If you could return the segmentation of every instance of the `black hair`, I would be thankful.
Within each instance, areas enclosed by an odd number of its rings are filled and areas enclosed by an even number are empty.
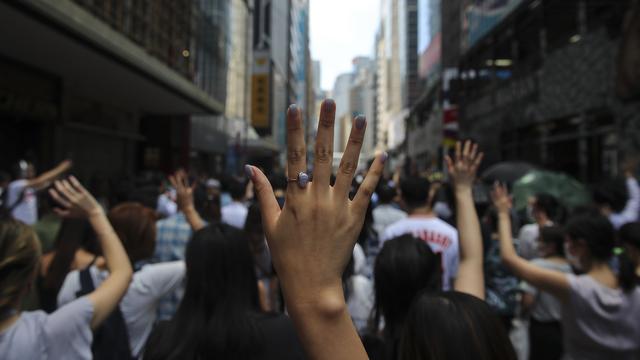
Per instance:
[[[442,360],[446,359],[467,360],[516,360],[516,354],[502,323],[485,302],[471,295],[459,292],[452,292],[434,293],[424,292],[415,299],[409,311],[400,342],[400,360]]]
[[[564,257],[564,231],[561,227],[557,226],[544,226],[540,228],[540,241],[544,243],[554,245],[555,253],[556,255]]]
[[[640,222],[633,222],[623,225],[618,232],[618,239],[622,245],[628,245],[640,250]],[[636,283],[640,283],[640,277],[637,276],[636,269],[640,264],[634,263],[633,261],[627,252],[623,250],[623,252],[618,256],[619,258],[620,272],[627,274],[634,274],[635,276]]]
[[[380,186],[377,192],[380,204],[386,204],[391,203],[396,196],[397,192],[396,188],[390,186],[385,184],[385,185]]]
[[[560,211],[560,204],[557,199],[553,195],[546,193],[539,193],[535,195],[535,200],[534,207],[539,211],[543,211],[551,221],[558,222],[558,218]]]
[[[569,220],[565,229],[566,234],[574,241],[583,240],[589,250],[591,257],[601,262],[607,262],[613,255],[615,243],[615,231],[613,226],[607,218],[601,215],[588,214],[577,216]],[[623,265],[618,273],[618,280],[621,287],[626,291],[632,290],[636,284],[636,277],[633,268],[629,269],[626,263],[631,260],[624,254],[618,258]]]
[[[257,330],[255,318],[260,312],[256,275],[247,237],[243,232],[225,224],[216,223],[208,226],[194,233],[186,249],[186,282],[185,293],[174,317],[166,325],[156,329],[150,336],[146,346],[145,359],[210,359],[251,358],[259,354],[264,345],[263,335]]]
[[[228,181],[227,188],[228,190],[232,199],[235,200],[241,200],[244,198],[246,191],[246,184],[244,181],[240,181],[236,179],[231,179]]]
[[[421,177],[417,177],[409,176],[400,181],[400,186],[402,199],[409,208],[416,208],[426,206],[429,198],[430,187],[430,183],[428,179]]]
[[[594,202],[598,205],[608,205],[615,213],[622,211],[626,205],[628,198],[628,192],[624,178],[615,178],[606,180],[600,183],[593,189],[592,194]]]
[[[375,304],[373,309],[370,329],[372,333],[376,333],[383,317],[385,322],[384,337],[388,340],[397,341],[409,307],[416,295],[422,290],[433,291],[440,291],[442,286],[441,256],[433,252],[428,244],[409,234],[405,234],[385,242],[375,261],[374,269],[375,291]]]
[[[75,257],[76,251],[82,248],[88,252],[97,256],[101,254],[101,249],[96,239],[96,235],[88,221],[84,219],[64,219],[59,230],[55,241],[53,250],[55,253],[42,282],[40,284],[39,295],[42,308],[49,313],[55,311],[57,306],[57,295],[68,273],[72,270],[71,267]]]
[[[6,172],[4,171],[0,171],[0,184],[1,184],[6,182],[7,184],[11,179],[10,175]]]

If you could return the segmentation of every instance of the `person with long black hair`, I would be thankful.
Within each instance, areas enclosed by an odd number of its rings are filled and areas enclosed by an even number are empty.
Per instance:
[[[144,360],[166,359],[304,359],[304,353],[290,321],[285,315],[262,312],[260,305],[254,262],[247,234],[229,225],[217,223],[206,226],[195,211],[190,211],[192,205],[187,199],[192,196],[192,190],[183,174],[178,174],[172,178],[183,211],[194,225],[194,233],[186,248],[186,284],[184,296],[173,319],[159,324],[148,339],[144,354]]]
[[[512,242],[510,213],[511,201],[505,186],[496,184],[493,193],[493,201],[499,212],[499,233],[502,260],[518,276],[532,285],[555,296],[562,303],[562,318],[565,359],[640,359],[640,289],[637,285],[633,268],[624,265],[631,261],[624,253],[616,259],[621,265],[617,271],[609,264],[614,257],[615,235],[614,225],[608,219],[599,213],[587,213],[573,217],[565,227],[565,241],[566,255],[572,266],[584,274],[577,276],[539,267],[520,257],[516,252]]]

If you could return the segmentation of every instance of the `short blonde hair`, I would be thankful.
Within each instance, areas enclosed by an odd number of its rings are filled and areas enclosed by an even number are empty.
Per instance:
[[[34,273],[40,261],[41,249],[37,235],[30,227],[16,220],[11,219],[0,221],[0,313],[3,313],[12,307],[19,298],[32,279]]]

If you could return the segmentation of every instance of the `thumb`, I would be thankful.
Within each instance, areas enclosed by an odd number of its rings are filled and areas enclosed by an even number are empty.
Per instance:
[[[270,233],[275,227],[275,225],[281,211],[275,196],[271,185],[262,171],[255,167],[250,165],[245,165],[245,172],[246,174],[252,182],[254,187],[254,192],[259,202],[262,217],[263,225],[267,233]]]

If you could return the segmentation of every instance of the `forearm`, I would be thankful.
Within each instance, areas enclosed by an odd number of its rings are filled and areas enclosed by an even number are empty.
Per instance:
[[[456,188],[455,192],[457,207],[457,224],[459,233],[460,251],[460,266],[455,285],[456,290],[466,292],[484,300],[484,281],[482,267],[483,258],[482,243],[480,225],[473,201],[472,190],[470,186],[461,186]]]
[[[46,187],[52,181],[58,177],[63,173],[70,168],[69,162],[65,161],[56,166],[56,167],[43,173],[33,180],[31,186],[37,189],[40,189]]]
[[[185,209],[184,208],[183,212],[187,220],[191,227],[194,232],[199,230],[203,228],[205,224],[198,212],[196,211],[194,207],[189,207]]]

